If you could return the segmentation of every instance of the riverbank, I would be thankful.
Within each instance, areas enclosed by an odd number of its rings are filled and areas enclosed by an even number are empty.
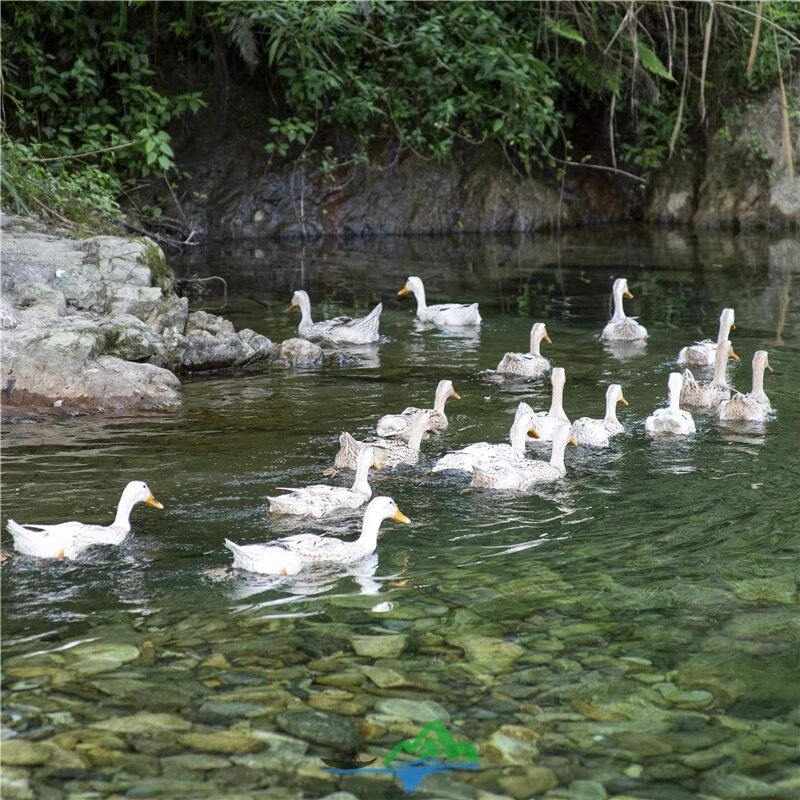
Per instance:
[[[248,328],[236,332],[229,321],[201,310],[190,313],[187,299],[176,294],[163,252],[150,239],[112,236],[80,238],[29,219],[4,214],[1,219],[3,244],[2,306],[0,316],[3,332],[2,395],[5,415],[59,409],[61,414],[88,411],[161,408],[180,404],[180,374],[250,366],[267,360],[273,352],[272,341]]]
[[[597,121],[585,120],[583,145],[577,148],[561,182],[553,172],[538,170],[527,176],[515,169],[497,144],[463,147],[440,162],[389,146],[375,153],[369,164],[353,165],[329,175],[313,157],[282,162],[265,157],[263,142],[269,140],[268,112],[263,91],[244,82],[234,95],[220,98],[175,131],[176,159],[185,176],[173,197],[150,195],[147,202],[160,203],[166,217],[176,218],[208,240],[290,237],[304,238],[436,234],[525,232],[641,221],[655,224],[686,225],[698,230],[787,230],[800,228],[800,180],[793,166],[800,163],[800,126],[792,125],[788,151],[784,143],[780,97],[777,89],[748,104],[700,140],[660,168],[634,176],[613,168],[606,131],[597,129]],[[787,88],[800,95],[800,80]]]

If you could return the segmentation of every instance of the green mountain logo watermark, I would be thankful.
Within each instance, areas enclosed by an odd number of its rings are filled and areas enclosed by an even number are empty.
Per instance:
[[[426,775],[456,769],[479,769],[477,748],[470,742],[462,742],[455,739],[444,723],[438,720],[432,720],[423,726],[421,730],[412,738],[401,740],[394,745],[383,760],[383,767],[360,767],[344,769],[328,769],[324,771],[338,774],[353,773],[380,772],[392,774],[400,780],[405,790],[409,792],[416,788]],[[406,760],[401,756],[410,756],[412,760]]]
[[[453,761],[461,760],[478,763],[478,754],[475,745],[470,742],[458,742],[443,723],[436,719],[426,724],[414,738],[402,740],[393,746],[383,761],[384,765],[388,767],[402,753],[408,754],[420,759],[436,758]]]

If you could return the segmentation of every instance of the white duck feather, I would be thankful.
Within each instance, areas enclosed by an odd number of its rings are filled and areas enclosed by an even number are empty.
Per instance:
[[[429,322],[444,326],[471,326],[480,325],[482,320],[479,312],[477,303],[469,304],[456,304],[452,303],[427,306],[425,291],[421,278],[414,276],[410,276],[403,288],[398,291],[398,295],[414,294],[417,304],[416,317],[423,322]]]
[[[674,372],[669,375],[668,383],[669,399],[667,408],[657,409],[652,415],[648,416],[645,422],[645,431],[651,434],[668,434],[687,435],[695,433],[696,429],[692,415],[688,411],[680,409],[680,400],[682,385],[682,378],[680,373]]]
[[[623,395],[621,386],[617,384],[609,384],[606,393],[606,411],[603,419],[584,417],[577,419],[572,425],[572,434],[579,446],[605,447],[609,445],[610,437],[624,431],[624,427],[619,421],[616,414],[616,407],[618,403],[629,405]]]
[[[445,411],[446,402],[451,397],[460,401],[461,396],[456,392],[451,380],[441,380],[437,386],[435,394],[433,409],[420,409],[416,407],[408,407],[400,414],[393,414],[385,415],[378,420],[376,431],[379,437],[386,438],[393,437],[406,440],[410,432],[411,419],[422,410],[428,417],[426,432],[443,432],[448,426],[448,420]]]
[[[506,353],[498,364],[496,372],[500,374],[516,375],[526,377],[538,377],[550,370],[550,363],[548,359],[541,355],[540,348],[542,341],[552,343],[544,323],[538,322],[533,325],[530,334],[530,353]]]
[[[63,558],[74,559],[87,549],[96,545],[120,545],[130,532],[130,513],[135,505],[142,502],[160,509],[164,506],[154,498],[146,483],[139,481],[131,481],[125,488],[119,501],[114,521],[107,526],[72,521],[51,525],[21,524],[9,518],[6,529],[13,535],[15,549],[21,553],[42,558]]]
[[[501,490],[523,491],[538,483],[546,483],[558,480],[566,474],[566,467],[564,461],[564,454],[567,445],[576,443],[571,434],[570,426],[565,423],[557,423],[552,435],[552,447],[549,461],[544,461],[532,459],[516,460],[501,459],[484,467],[477,466],[473,468],[471,486],[475,488],[489,488]]]
[[[763,388],[764,370],[773,371],[768,361],[768,351],[760,350],[754,354],[752,365],[752,391],[746,394],[736,393],[728,400],[723,401],[717,409],[718,418],[723,421],[765,421],[769,417],[771,410],[771,404]]]
[[[715,356],[714,376],[711,382],[700,382],[696,380],[692,372],[688,369],[683,372],[680,403],[687,406],[716,409],[719,404],[731,397],[731,390],[727,382],[726,373],[726,367],[728,359],[739,360],[739,356],[734,352],[730,340],[726,341],[717,346]]]
[[[648,335],[646,328],[638,323],[635,318],[626,316],[623,307],[623,297],[633,298],[633,294],[629,291],[626,279],[620,277],[613,282],[612,293],[614,308],[612,319],[605,326],[601,335],[601,339],[607,341],[633,341],[646,339]]]
[[[377,538],[381,523],[388,518],[408,525],[410,521],[399,509],[390,497],[375,497],[365,509],[360,537],[352,542],[310,534],[300,534],[283,538],[267,544],[240,545],[226,539],[224,544],[233,554],[233,566],[248,571],[276,575],[295,575],[304,568],[315,564],[326,563],[345,564],[357,561],[373,553],[377,547]]]
[[[735,321],[734,308],[724,308],[721,313],[717,340],[713,341],[708,339],[696,342],[692,345],[686,346],[679,351],[677,361],[679,365],[702,366],[713,366],[715,362],[715,357],[717,346],[729,339],[730,330],[735,329]]]
[[[303,338],[311,340],[321,340],[328,343],[337,344],[367,344],[377,342],[379,338],[379,324],[383,306],[380,302],[366,317],[358,318],[353,318],[342,316],[314,323],[311,316],[311,306],[308,294],[302,290],[294,291],[292,299],[286,311],[299,307],[301,314],[301,320],[298,326],[298,334]]]
[[[528,435],[537,436],[537,432],[533,424],[534,416],[528,404],[521,404],[518,408],[509,434],[510,444],[480,442],[472,444],[458,451],[446,454],[434,465],[432,472],[439,472],[453,470],[471,473],[476,465],[482,468],[491,467],[492,463],[498,459],[515,460],[521,460],[525,458],[525,451],[526,439]]]
[[[364,447],[358,455],[355,478],[351,488],[315,484],[302,488],[294,488],[278,487],[282,490],[290,493],[267,498],[270,503],[270,512],[274,514],[284,514],[320,518],[337,510],[358,508],[368,501],[372,494],[368,478],[368,473],[374,462],[374,451],[372,447]]]

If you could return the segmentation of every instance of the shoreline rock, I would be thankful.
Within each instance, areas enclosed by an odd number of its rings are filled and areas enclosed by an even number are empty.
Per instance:
[[[180,404],[180,381],[175,373],[193,373],[247,366],[270,359],[274,347],[268,338],[246,328],[237,333],[229,321],[203,311],[189,312],[187,299],[178,297],[172,289],[172,277],[161,250],[149,239],[109,236],[79,239],[60,231],[50,232],[43,223],[4,214],[0,220],[3,242],[2,303],[0,307],[0,327],[2,331],[2,404],[9,409],[71,408],[86,411],[170,408]]]

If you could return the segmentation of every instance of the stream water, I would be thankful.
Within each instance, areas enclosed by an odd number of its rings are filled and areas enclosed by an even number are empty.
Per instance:
[[[797,242],[776,237],[610,228],[551,237],[390,239],[308,244],[255,242],[208,246],[175,263],[177,275],[223,275],[228,285],[224,316],[279,341],[294,335],[297,317],[283,312],[294,288],[308,289],[316,318],[363,312],[382,299],[381,346],[302,371],[276,367],[184,380],[182,409],[161,413],[67,417],[6,425],[3,438],[2,521],[109,521],[126,481],[145,479],[165,509],[135,508],[132,534],[119,548],[97,548],[75,562],[10,558],[2,567],[4,797],[317,798],[342,790],[362,799],[403,797],[404,785],[387,771],[329,772],[378,757],[434,719],[443,722],[457,741],[475,743],[479,766],[425,776],[413,796],[477,800],[495,795],[600,800],[607,795],[670,800],[686,798],[800,798],[799,436],[800,282]],[[303,530],[340,534],[358,531],[358,514],[310,523],[266,517],[267,497],[276,487],[351,480],[349,473],[325,479],[344,429],[366,437],[381,413],[431,403],[436,382],[449,377],[464,399],[449,403],[450,428],[424,442],[419,465],[372,477],[374,492],[392,496],[413,524],[384,523],[376,556],[352,569],[314,571],[283,580],[230,571],[224,537],[248,544]],[[542,352],[566,371],[565,407],[569,417],[602,416],[606,383],[619,381],[630,404],[618,413],[627,430],[605,451],[567,448],[568,477],[557,485],[524,495],[471,492],[458,477],[428,473],[436,456],[476,440],[504,441],[518,400],[547,408],[550,380],[498,385],[482,376],[507,350],[524,351],[532,321],[545,320],[552,342]],[[752,353],[767,348],[773,368],[764,385],[777,413],[766,425],[722,424],[698,414],[695,437],[653,441],[644,434],[644,417],[665,402],[667,376],[680,346],[716,333],[719,310],[735,307],[733,386],[749,391]],[[410,273],[424,277],[430,302],[479,300],[485,324],[474,336],[416,328],[412,300],[394,296]],[[626,276],[635,298],[626,306],[651,332],[644,351],[614,353],[598,341],[614,276]],[[192,304],[213,311],[224,299],[214,293]]]

